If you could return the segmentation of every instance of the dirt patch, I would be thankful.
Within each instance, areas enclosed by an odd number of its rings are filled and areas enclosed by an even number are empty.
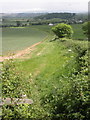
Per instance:
[[[42,42],[43,41],[39,42],[29,47],[24,50],[20,51],[14,55],[1,57],[0,55],[0,62],[3,62],[5,60],[13,59],[21,57],[26,54],[28,54],[33,50],[36,48],[34,47],[42,43]]]

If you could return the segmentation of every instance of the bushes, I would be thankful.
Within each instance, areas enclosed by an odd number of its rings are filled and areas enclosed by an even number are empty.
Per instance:
[[[89,101],[90,97],[90,92],[89,94],[90,87],[90,83],[88,80],[88,52],[85,47],[84,49],[81,44],[78,44],[72,43],[69,47],[73,49],[77,54],[76,60],[76,63],[74,63],[74,58],[72,62],[69,61],[68,65],[66,66],[69,66],[69,70],[65,65],[64,69],[67,71],[67,75],[63,69],[58,69],[49,80],[45,80],[48,81],[46,89],[44,87],[44,91],[42,88],[43,94],[44,92],[42,99],[42,105],[45,107],[47,107],[48,111],[49,112],[51,116],[51,120],[89,120],[90,118],[89,111],[90,113],[90,107],[89,109],[90,103]],[[76,67],[75,69],[75,64],[78,64],[78,68]],[[61,74],[61,70],[63,71],[63,75]],[[43,86],[43,81],[42,84]],[[77,71],[77,75],[76,73]],[[40,81],[42,81],[41,79]],[[48,92],[45,92],[46,91]]]
[[[13,105],[14,104],[5,105],[7,104],[3,105],[2,110],[2,120],[36,120],[43,119],[46,115],[47,117],[47,112],[45,112],[45,111],[39,103],[35,102],[34,98],[32,98],[31,93],[31,89],[30,82],[29,82],[31,78],[31,76],[27,76],[27,78],[24,77],[20,71],[18,71],[17,67],[17,63],[16,63],[12,60],[8,60],[10,61],[6,61],[3,65],[2,74],[2,97],[5,98],[22,98],[22,95],[26,94],[28,98],[32,99],[34,100],[34,104],[31,105],[27,103],[18,105],[17,103]]]
[[[5,106],[4,104],[3,109],[3,113],[2,120],[46,120],[46,117],[47,119],[48,120],[49,120],[47,117],[48,116],[46,112],[42,109],[39,108],[37,104],[37,106],[35,105],[22,104],[20,105],[7,105]]]
[[[9,62],[8,60],[5,64],[4,62],[2,69],[3,67],[2,74],[2,97],[5,98],[22,98],[22,95],[25,94],[29,93],[30,95],[30,87],[27,82],[27,80],[26,82],[22,74],[18,72],[20,71],[16,70],[16,66],[14,62],[11,59]],[[19,105],[3,105],[2,116],[2,120],[14,120],[19,118],[17,117],[23,118],[23,116],[27,116],[27,111],[26,111],[28,107],[25,106],[21,107],[21,111],[19,107],[21,106]],[[24,83],[23,81],[24,79]],[[21,112],[21,116],[20,114]]]
[[[36,77],[29,76],[28,75],[26,79],[21,73],[17,71],[17,65],[12,60],[9,64],[5,63],[3,67],[3,87],[6,86],[3,90],[3,96],[6,97],[19,97],[22,93],[21,89],[23,90],[25,94],[27,94],[28,98],[29,98],[33,99],[34,103],[35,104],[29,105],[30,104],[12,105],[4,105],[3,108],[3,115],[2,119],[5,120],[89,120],[90,116],[89,117],[90,107],[89,109],[90,103],[89,101],[90,97],[90,92],[89,94],[90,87],[90,83],[88,80],[88,53],[87,49],[83,47],[81,43],[80,44],[76,41],[74,42],[70,41],[65,41],[64,43],[60,42],[52,43],[53,45],[54,51],[56,50],[56,54],[53,54],[53,51],[52,54],[54,55],[55,61],[51,61],[53,57],[52,56],[50,52],[44,55],[44,53],[42,59],[46,60],[45,56],[47,57],[48,55],[48,60],[49,64],[46,64],[46,65],[42,72],[37,75]],[[58,63],[59,65],[56,70],[50,73],[50,76],[45,76],[46,73],[47,75],[48,70],[47,70],[51,65],[55,64],[56,59],[58,59],[61,61],[65,60],[63,66],[62,64],[61,66],[62,62]],[[68,49],[72,49],[69,53]],[[33,82],[28,82],[32,79]],[[57,48],[54,46],[55,45],[57,45]],[[62,46],[61,50],[60,46]],[[36,56],[35,59],[36,61]]]
[[[90,36],[90,21],[87,21],[89,22],[85,22],[82,26],[82,30],[83,28],[84,34],[88,37],[90,37],[89,34]]]
[[[69,25],[62,23],[60,24],[59,24],[53,27],[52,30],[58,38],[63,38],[64,37],[71,38],[71,37],[73,33],[72,27]]]
[[[30,91],[30,85],[29,87],[27,83],[27,79],[26,77],[26,81],[23,75],[17,70],[19,69],[16,69],[16,67],[15,63],[11,60],[9,61],[7,61],[7,62],[3,64],[2,69],[3,67],[2,72],[2,93],[4,98],[8,97],[13,98],[13,97],[16,98],[20,98],[23,93],[24,95],[26,91],[27,93],[27,89],[29,93]],[[23,81],[24,79],[24,83]]]
[[[79,70],[77,75],[76,75],[73,73],[68,79],[67,76],[64,76],[61,81],[65,81],[65,78],[67,82],[68,80],[68,84],[63,83],[65,84],[64,85],[65,89],[64,90],[58,86],[56,90],[55,89],[55,94],[54,92],[49,95],[48,98],[50,100],[47,100],[52,102],[51,105],[54,111],[53,110],[52,120],[56,119],[57,120],[65,120],[63,119],[72,120],[89,120],[90,118],[89,114],[90,110],[88,106],[90,106],[90,101],[89,103],[90,95],[89,91],[90,89],[90,82],[88,80],[88,75],[86,73],[88,68],[86,67],[88,67],[87,58],[87,52],[85,55],[81,56],[80,56],[79,60],[83,59],[81,60],[83,61],[82,64],[81,62],[79,67],[81,67],[80,72]],[[69,87],[68,85],[69,83]],[[78,56],[79,58],[79,55]]]

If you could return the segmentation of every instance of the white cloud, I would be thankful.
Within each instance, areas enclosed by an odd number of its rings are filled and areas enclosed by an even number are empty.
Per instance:
[[[60,11],[71,11],[69,12],[73,11],[80,12],[86,11],[84,12],[88,11],[88,0],[0,0],[0,8],[3,8],[1,9],[3,10],[0,9],[0,13],[1,11],[3,12],[8,12],[6,13],[14,12],[18,12],[31,11],[33,12],[37,11],[41,12],[39,11],[57,11],[55,12]]]
[[[12,12],[46,12],[48,10],[45,9],[37,8],[34,8],[30,9],[16,9],[18,10],[14,9],[13,8]]]
[[[42,0],[0,0],[0,2],[43,2],[41,1],[46,2],[63,2],[63,0],[44,0],[46,1]],[[78,2],[78,1],[82,3],[83,2],[89,2],[89,0],[64,0],[64,2]]]

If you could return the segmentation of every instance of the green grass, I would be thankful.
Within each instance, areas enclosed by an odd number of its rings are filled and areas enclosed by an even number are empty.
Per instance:
[[[83,41],[80,41],[82,42],[76,40],[76,42],[71,40],[66,40],[63,44],[63,42],[56,41],[58,42],[47,42],[47,41],[42,43],[36,47],[36,49],[32,52],[30,56],[31,56],[30,59],[23,60],[22,62],[22,59],[19,63],[19,67],[21,71],[24,71],[24,73],[29,75],[30,73],[32,74],[36,74],[38,72],[43,73],[40,75],[44,78],[42,79],[51,77],[53,73],[61,69],[61,73],[63,73],[63,67],[69,64],[74,65],[75,68],[75,66],[74,62],[76,55],[76,54],[73,49],[74,49],[75,45],[74,47],[73,44],[77,43],[76,45],[77,47],[77,44],[82,46],[83,47],[87,48],[87,42]],[[67,50],[71,49],[72,51],[70,52]],[[68,68],[69,71],[69,69],[67,66],[66,72]],[[26,57],[28,56],[30,55],[26,55]],[[64,71],[65,73],[65,68]],[[70,41],[72,42],[69,42]],[[65,47],[66,46],[68,47]]]
[[[36,51],[32,53],[32,57],[30,59],[26,60],[25,60],[21,62],[20,63],[24,71],[25,70],[24,72],[28,73],[29,72],[33,73],[33,72],[40,70],[44,73],[46,72],[47,73],[43,75],[46,75],[42,77],[50,77],[50,76],[53,72],[57,70],[57,68],[60,68],[62,64],[63,66],[64,62],[69,60],[71,55],[72,57],[74,53],[70,53],[70,55],[66,49],[64,49],[64,45],[63,44],[61,45],[57,45],[57,43],[53,43],[45,42],[43,43],[41,45],[37,46],[37,50]],[[63,53],[66,54],[68,54],[68,57],[67,57],[64,55],[63,54]],[[63,49],[63,52],[61,52],[62,51]],[[52,69],[49,69],[50,68]]]

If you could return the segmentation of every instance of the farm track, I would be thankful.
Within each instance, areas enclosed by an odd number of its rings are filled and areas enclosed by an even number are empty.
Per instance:
[[[18,58],[22,56],[31,52],[34,48],[36,46],[42,43],[43,41],[36,43],[33,45],[23,50],[18,52],[14,55],[1,57],[0,55],[0,62],[4,62],[2,61],[7,60]]]

